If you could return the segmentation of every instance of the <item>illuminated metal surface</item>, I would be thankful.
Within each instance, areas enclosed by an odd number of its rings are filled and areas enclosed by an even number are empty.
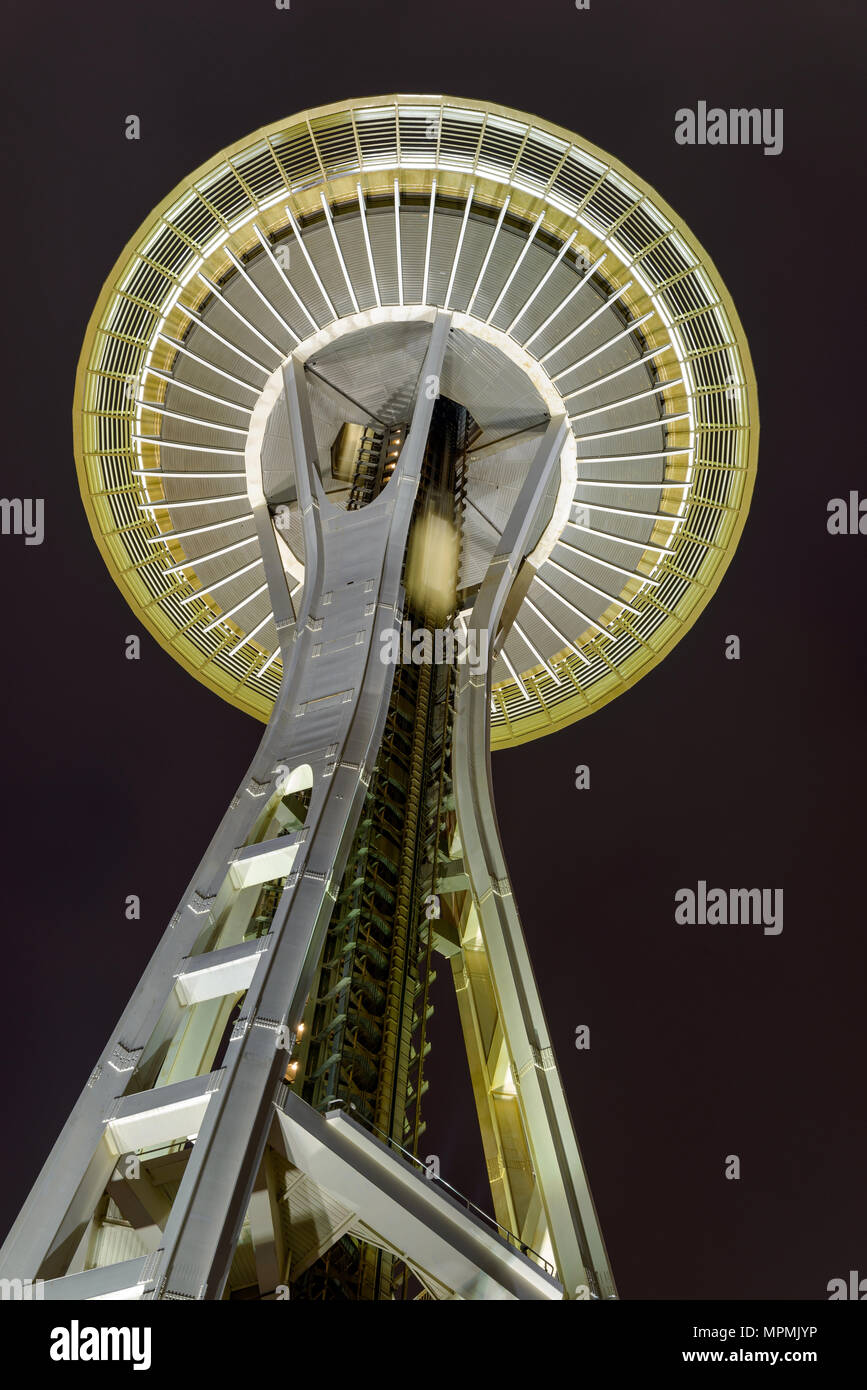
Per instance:
[[[555,560],[585,585],[565,630],[555,561],[544,559],[519,620],[495,668],[494,748],[536,736],[590,712],[645,674],[689,627],[719,581],[740,533],[752,491],[758,430],[756,393],[748,349],[733,306],[711,262],[663,200],[619,163],[571,134],[514,111],[450,98],[398,96],[318,109],[259,131],[208,163],[165,200],[130,243],[108,280],[89,328],[76,385],[76,453],[83,494],[103,555],[128,600],[160,642],[203,682],[258,718],[267,719],[279,686],[282,662],[267,593],[253,594],[255,575],[233,572],[228,546],[216,552],[205,528],[241,529],[246,517],[228,495],[215,502],[214,476],[233,480],[228,433],[240,437],[264,386],[295,347],[309,360],[314,341],[322,369],[345,335],[341,379],[360,383],[353,395],[372,410],[376,337],[359,337],[354,361],[349,339],[361,316],[448,306],[463,316],[465,337],[484,353],[487,329],[513,342],[535,388],[571,407],[579,530]],[[508,508],[491,505],[519,483],[533,441],[507,441],[474,463],[469,478],[466,546],[480,572]],[[389,388],[405,395],[421,351],[410,327],[388,350],[404,356]],[[339,425],[323,385],[316,429],[321,462]],[[496,387],[477,384],[470,409],[496,416]],[[449,374],[455,400],[468,391],[466,353]],[[479,442],[483,447],[508,432],[491,424]]]
[[[537,990],[497,831],[488,748],[534,737],[591,711],[646,673],[694,619],[720,578],[742,527],[752,487],[757,437],[755,388],[739,322],[712,266],[656,195],[597,149],[518,113],[447,99],[396,97],[313,111],[253,136],[209,163],[159,208],[117,263],[89,328],[76,385],[76,458],[88,515],[112,573],[141,619],[188,670],[268,725],[247,772],[0,1254],[0,1271],[49,1279],[49,1297],[221,1298],[225,1289],[271,1299],[291,1275],[302,1300],[338,1260],[344,1235],[359,1252],[355,1297],[391,1299],[396,1262],[433,1298],[616,1297],[616,1289]],[[483,1239],[471,1214],[450,1211],[417,1174],[432,950],[450,959],[496,1218]],[[376,659],[406,611],[430,630],[436,597],[493,659],[450,667]],[[415,537],[441,535],[436,561],[412,559]],[[146,1173],[117,1175],[117,1158],[131,1149]],[[368,1136],[330,1113],[338,1103],[369,1127]],[[379,950],[379,983],[366,971],[369,948]]]

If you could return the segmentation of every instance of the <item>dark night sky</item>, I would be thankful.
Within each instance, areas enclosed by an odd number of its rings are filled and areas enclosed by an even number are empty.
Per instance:
[[[863,153],[857,130],[865,21],[856,0],[663,0],[596,0],[580,14],[570,0],[437,0],[437,4],[295,0],[287,13],[268,0],[149,0],[149,4],[6,5],[3,133],[7,194],[4,496],[44,496],[47,535],[41,548],[0,537],[0,581],[6,600],[4,901],[7,1005],[0,1124],[4,1130],[1,1230],[11,1223],[244,772],[262,729],[196,683],[145,634],[141,662],[124,660],[124,636],[140,630],[98,557],[76,489],[70,417],[74,372],[86,323],[105,276],[136,227],[181,178],[228,143],[305,107],[378,92],[441,92],[513,105],[571,129],[625,161],[678,211],[717,264],[745,324],[758,377],[762,430],[756,495],[739,551],[706,613],[657,670],[586,722],[493,759],[497,806],[507,858],[621,1297],[824,1299],[827,1280],[867,1266],[865,1207],[863,813],[865,779],[863,577],[867,538],[827,535],[826,501],[864,484],[858,257],[864,212]],[[481,1197],[481,1158],[447,965],[440,963],[425,1151],[440,1154],[445,1178]],[[674,143],[674,111],[697,103],[785,108],[785,151],[774,159],[757,148],[683,148]],[[683,927],[674,923],[674,890],[703,878],[713,885],[784,887],[785,928],[776,938],[755,927]],[[126,894],[142,895],[142,922],[125,921]],[[124,139],[126,114],[141,115],[142,141]],[[741,1155],[742,1181],[723,1179],[728,1153]],[[742,661],[723,659],[728,633],[741,636]],[[574,790],[576,763],[590,764],[591,790]],[[591,1025],[591,1051],[574,1050],[578,1024]]]

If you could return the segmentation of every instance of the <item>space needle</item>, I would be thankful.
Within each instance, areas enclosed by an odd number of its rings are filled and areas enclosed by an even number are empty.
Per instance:
[[[75,457],[86,514],[109,571],[142,626],[203,685],[265,724],[261,742],[219,825],[0,1253],[0,1277],[39,1281],[45,1299],[597,1300],[617,1294],[497,833],[489,754],[568,726],[626,691],[659,662],[699,616],[726,570],[746,519],[756,468],[759,411],[749,349],[733,303],[706,251],[656,192],[608,154],[569,132],[515,110],[451,97],[395,95],[319,107],[255,132],[199,167],[144,221],[108,276],[87,330],[74,392]],[[494,1216],[461,1198],[425,1138],[426,1061],[436,1038],[431,991],[437,965],[453,976]],[[382,661],[383,635],[403,628],[475,639],[489,660]],[[188,767],[176,769],[168,796],[173,816],[193,814],[195,732]],[[152,827],[155,872],[165,824]]]

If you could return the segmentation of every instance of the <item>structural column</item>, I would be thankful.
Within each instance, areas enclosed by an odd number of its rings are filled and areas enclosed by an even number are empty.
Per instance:
[[[473,675],[465,666],[459,679],[454,742],[455,806],[460,838],[509,1057],[524,1128],[560,1280],[567,1298],[585,1287],[596,1296],[616,1297],[610,1268],[547,1029],[497,829],[490,773],[490,735],[491,661],[484,675]],[[489,650],[494,654],[505,640],[510,618],[529,584],[533,571],[527,559],[549,519],[553,503],[550,482],[566,434],[567,420],[562,416],[550,422],[478,594],[469,623],[478,633],[487,632]]]
[[[392,628],[401,607],[403,562],[434,402],[422,388],[418,394],[408,435],[389,486],[374,502],[357,512],[345,512],[326,502],[316,467],[312,430],[301,364],[293,360],[285,370],[287,404],[305,536],[306,584],[298,621],[292,677],[272,719],[273,747],[279,747],[288,768],[308,764],[314,773],[311,800],[297,855],[272,925],[273,945],[262,957],[227,1052],[221,1086],[211,1100],[166,1226],[156,1288],[157,1298],[216,1298],[224,1286],[273,1117],[273,1100],[287,1057],[278,1044],[284,1028],[295,1035],[316,969],[340,879],[380,744],[394,670],[380,660],[382,630]],[[421,379],[439,378],[449,331],[449,316],[437,314]]]

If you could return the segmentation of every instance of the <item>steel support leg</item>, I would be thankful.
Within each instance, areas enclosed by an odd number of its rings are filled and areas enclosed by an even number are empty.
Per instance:
[[[139,984],[0,1252],[0,1277],[61,1277],[90,1217],[87,1204],[107,1162],[103,1153],[109,1122],[174,996],[175,983],[208,922],[232,907],[241,873],[252,873],[264,808],[292,772],[305,765],[312,773],[311,800],[304,828],[294,837],[295,858],[267,939],[251,944],[258,957],[221,1072],[213,1078],[203,1121],[165,1228],[161,1249],[151,1258],[152,1296],[213,1299],[221,1296],[271,1123],[274,1090],[285,1068],[288,1053],[277,1046],[284,1025],[294,1034],[312,981],[341,875],[378,750],[394,673],[380,658],[380,634],[401,622],[402,566],[434,402],[420,389],[400,460],[386,490],[366,508],[350,513],[334,507],[324,496],[315,460],[315,445],[302,364],[292,357],[285,368],[284,379],[306,551],[305,584],[279,697],[256,755]],[[451,321],[448,314],[437,313],[421,380],[440,376]],[[284,654],[292,620],[284,576],[266,567]]]
[[[491,662],[485,675],[473,675],[464,667],[459,679],[454,744],[456,813],[463,852],[504,1033],[524,1127],[560,1279],[568,1298],[584,1285],[596,1296],[616,1297],[610,1268],[551,1044],[501,846],[494,809],[490,767]],[[564,417],[550,423],[477,597],[469,626],[488,635],[489,650],[495,652],[504,639],[501,623],[514,586],[521,591],[528,577],[520,572],[551,512],[549,480],[558,460],[566,428]]]

